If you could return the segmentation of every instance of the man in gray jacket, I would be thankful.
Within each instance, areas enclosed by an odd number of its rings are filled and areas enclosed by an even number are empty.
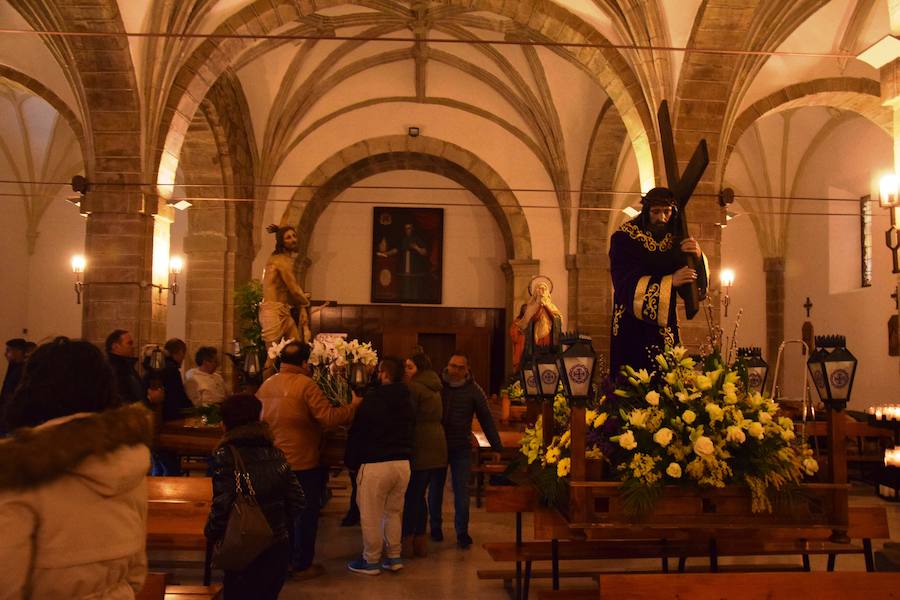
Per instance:
[[[443,425],[447,441],[448,459],[454,495],[455,525],[458,546],[463,549],[470,547],[473,541],[468,532],[469,514],[469,485],[473,440],[471,426],[473,415],[477,416],[480,425],[495,452],[502,452],[502,444],[487,403],[484,391],[472,378],[469,368],[468,355],[457,349],[450,357],[447,367],[442,374]],[[443,539],[441,510],[446,472],[446,467],[436,474],[429,487],[429,508],[432,540],[439,541]]]

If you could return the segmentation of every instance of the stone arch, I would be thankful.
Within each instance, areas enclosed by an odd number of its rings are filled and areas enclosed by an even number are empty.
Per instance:
[[[299,239],[299,256],[307,256],[311,235],[317,221],[332,200],[354,183],[375,174],[396,170],[419,170],[433,173],[449,178],[468,190],[482,201],[497,223],[506,251],[506,259],[500,266],[506,278],[506,301],[507,327],[515,316],[514,307],[524,301],[528,281],[539,272],[539,262],[532,258],[531,236],[526,218],[517,198],[503,179],[482,159],[465,149],[448,142],[423,136],[412,138],[403,134],[369,139],[344,148],[323,162],[302,182],[282,216],[281,225],[296,225]],[[304,282],[309,262],[295,265],[299,281]]]
[[[767,96],[753,103],[740,114],[732,127],[725,151],[723,165],[720,175],[720,181],[723,177],[731,154],[745,132],[758,120],[770,114],[794,108],[819,106],[830,107],[859,114],[884,130],[888,135],[892,135],[892,111],[882,104],[880,83],[876,81],[864,78],[835,77],[811,80],[790,85]]]
[[[585,45],[562,55],[592,75],[615,104],[624,122],[636,154],[642,181],[649,184],[654,180],[653,147],[656,138],[654,121],[635,75],[625,59],[606,38],[581,19],[549,0],[498,3],[494,0],[448,0],[447,4],[464,8],[491,12],[508,18],[537,40],[564,40]],[[182,141],[200,101],[224,69],[256,43],[252,38],[211,38],[199,46],[180,71],[169,95],[161,125],[161,146],[156,149],[159,184],[165,183],[165,174],[175,172]],[[351,3],[346,0],[320,0],[315,3],[298,3],[294,0],[257,0],[236,13],[217,29],[216,33],[262,35],[272,32],[290,22],[313,15],[316,11],[332,6]]]
[[[332,200],[354,183],[375,174],[396,170],[421,170],[441,175],[458,183],[482,201],[494,218],[503,238],[508,260],[532,260],[532,252],[530,231],[523,211],[515,195],[500,175],[479,157],[465,149],[449,142],[423,136],[413,138],[406,135],[396,135],[365,140],[344,148],[323,162],[302,182],[282,216],[281,223],[296,225],[300,241],[299,254],[306,257],[310,235],[321,214]]]
[[[185,339],[191,356],[198,347],[206,345],[228,350],[230,339],[241,337],[236,333],[238,325],[234,309],[234,291],[251,278],[252,263],[255,252],[253,240],[254,203],[217,200],[197,200],[188,211],[188,230],[183,244],[188,264],[186,274],[186,315]],[[236,76],[228,70],[213,86],[195,116],[182,149],[179,179],[184,183],[198,185],[185,190],[188,196],[219,198],[252,198],[254,188],[254,166],[257,161],[249,112],[243,90]],[[232,369],[227,362],[222,365],[227,375]]]
[[[585,164],[581,190],[580,208],[577,222],[576,253],[567,257],[569,288],[569,318],[570,328],[593,337],[595,348],[605,355],[610,343],[611,299],[612,287],[609,270],[608,250],[610,211],[590,209],[607,209],[613,205],[614,197],[607,192],[613,188],[620,153],[627,137],[626,128],[613,103],[607,100],[595,124]]]
[[[71,129],[77,140],[85,163],[89,162],[88,150],[81,121],[68,105],[54,92],[37,80],[9,66],[0,64],[0,77],[15,82],[47,102],[61,115]]]

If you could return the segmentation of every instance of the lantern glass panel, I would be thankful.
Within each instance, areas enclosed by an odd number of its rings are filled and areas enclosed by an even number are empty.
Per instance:
[[[590,394],[591,377],[594,366],[595,358],[591,356],[563,356],[562,362],[565,370],[563,379],[567,394],[572,398],[587,398]]]
[[[539,378],[538,382],[540,386],[540,393],[546,399],[550,399],[555,395],[558,388],[559,378],[559,371],[558,366],[554,360],[539,359],[535,362],[538,372]]]
[[[754,392],[761,393],[764,387],[767,374],[767,367],[763,366],[758,367],[748,367],[748,382],[750,391]]]
[[[848,360],[826,360],[824,364],[827,377],[827,382],[831,395],[831,399],[835,401],[848,402],[856,365],[856,362],[851,355]],[[833,354],[839,354],[840,349]]]
[[[826,378],[823,361],[825,355],[825,351],[821,349],[816,349],[809,357],[807,365],[812,379],[821,400],[826,403],[829,399],[828,390],[826,386]]]

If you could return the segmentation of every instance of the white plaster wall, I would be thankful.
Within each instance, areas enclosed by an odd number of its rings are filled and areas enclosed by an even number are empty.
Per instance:
[[[505,278],[499,266],[507,259],[503,241],[495,221],[481,202],[467,190],[443,191],[350,188],[338,196],[321,215],[310,242],[309,258],[312,262],[306,283],[315,298],[353,304],[370,304],[373,207],[378,206],[410,206],[444,208],[443,284],[442,306],[505,308]],[[394,171],[373,176],[359,182],[359,186],[459,187],[455,182],[434,174],[415,171]]]
[[[799,337],[805,313],[802,305],[808,295],[814,304],[810,319],[817,335],[833,333],[846,335],[848,348],[860,359],[850,407],[861,410],[873,403],[897,402],[900,389],[900,370],[897,357],[887,355],[887,321],[893,310],[892,292],[897,278],[891,274],[890,254],[883,244],[883,231],[889,226],[886,211],[875,207],[873,217],[873,286],[866,288],[859,288],[860,257],[858,217],[794,216],[789,231],[789,250],[786,268],[785,328],[787,337]],[[839,127],[811,157],[799,179],[797,189],[799,195],[829,198],[859,197],[870,193],[872,181],[891,161],[891,142],[887,135],[864,119],[858,118]],[[792,378],[785,381],[789,394],[798,395],[799,358],[787,362]],[[821,211],[830,208],[835,212],[853,212],[854,204],[821,204]],[[843,284],[836,285],[837,276]]]
[[[735,327],[740,313],[740,320],[737,331],[737,346],[757,346],[762,348],[765,359],[774,365],[774,357],[769,357],[766,352],[766,316],[765,293],[765,274],[763,270],[763,262],[755,230],[749,218],[742,216],[731,220],[722,233],[722,268],[729,268],[735,271],[735,282],[731,290],[728,317],[724,316],[723,310],[721,324],[724,332],[731,340],[735,334]],[[719,272],[712,272],[711,277],[711,298],[713,302],[722,301],[719,279]]]
[[[4,235],[0,236],[0,253],[4,262],[0,275],[0,287],[5,291],[0,297],[0,341],[15,337],[25,337],[30,340],[39,341],[58,335],[77,337],[81,335],[81,305],[76,304],[70,262],[72,254],[83,254],[85,231],[85,219],[79,215],[77,208],[66,202],[62,193],[50,205],[40,223],[35,253],[29,257],[25,240],[26,222],[24,205],[19,201],[5,200],[0,203],[0,222],[4,222]]]

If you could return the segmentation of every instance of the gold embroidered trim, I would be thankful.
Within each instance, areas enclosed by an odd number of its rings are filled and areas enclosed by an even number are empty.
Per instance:
[[[658,319],[658,310],[660,291],[660,286],[657,282],[648,287],[643,299],[643,314],[645,318],[654,321]]]
[[[614,315],[612,327],[612,333],[613,337],[618,336],[619,328],[619,322],[621,318],[625,312],[625,305],[615,305]]]
[[[664,341],[665,346],[671,347],[675,347],[675,337],[672,328],[668,327],[661,327],[660,330],[660,334]]]
[[[658,324],[662,327],[666,326],[668,323],[670,304],[672,293],[672,275],[667,275],[662,278],[661,283],[661,288],[659,298],[659,305]]]
[[[653,252],[665,252],[671,249],[673,245],[673,237],[671,233],[667,233],[661,241],[657,242],[654,238],[643,231],[633,223],[629,222],[622,225],[619,230],[625,232],[633,239],[642,243],[647,250]]]
[[[633,299],[633,313],[636,319],[643,320],[643,307],[647,290],[650,280],[650,276],[642,276],[639,280],[636,286]]]

